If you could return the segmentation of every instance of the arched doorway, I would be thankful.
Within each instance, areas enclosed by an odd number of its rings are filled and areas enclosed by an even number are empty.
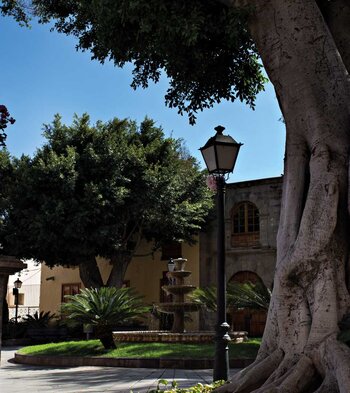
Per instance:
[[[267,310],[259,309],[246,308],[244,309],[235,309],[229,314],[228,319],[233,331],[247,331],[250,337],[258,337],[263,335],[267,317]],[[254,284],[258,283],[264,285],[262,280],[256,273],[249,271],[240,271],[232,276],[228,283],[245,283],[250,282]]]

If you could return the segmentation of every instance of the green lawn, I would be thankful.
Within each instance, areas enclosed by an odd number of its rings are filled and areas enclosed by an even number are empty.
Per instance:
[[[210,358],[214,356],[214,344],[181,344],[159,343],[119,343],[117,349],[113,350],[105,350],[101,345],[99,340],[92,340],[88,341],[76,341],[45,344],[25,347],[17,351],[21,354],[30,355],[61,356],[94,356],[109,357],[150,358]],[[230,344],[229,354],[230,358],[255,358],[262,339],[250,339],[249,342]]]

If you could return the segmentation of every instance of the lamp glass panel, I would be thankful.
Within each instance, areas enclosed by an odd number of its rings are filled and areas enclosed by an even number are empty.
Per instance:
[[[14,283],[14,287],[18,289],[21,288],[22,284],[22,283],[18,278]]]
[[[231,172],[235,163],[237,154],[238,152],[238,146],[232,145],[217,145],[217,148],[218,166],[220,170]]]
[[[215,153],[215,146],[213,145],[214,146],[210,146],[202,150],[201,151],[205,162],[209,172],[215,171],[217,168]]]

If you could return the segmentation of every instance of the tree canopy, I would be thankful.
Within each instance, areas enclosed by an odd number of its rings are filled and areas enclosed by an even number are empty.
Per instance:
[[[29,13],[31,12],[26,1],[24,0],[1,0],[0,3],[0,14],[7,16],[12,16],[15,20],[21,24],[23,24],[28,25],[30,17]]]
[[[12,179],[13,169],[9,153],[3,148],[0,151],[0,172],[1,176],[0,187],[0,232],[6,220],[8,212],[10,202],[9,197],[9,189]],[[1,242],[0,240],[0,250],[1,248]]]
[[[195,120],[195,113],[224,99],[233,101],[237,98],[253,107],[256,94],[263,89],[264,78],[255,45],[246,28],[247,10],[228,9],[212,0],[172,1],[143,0],[131,1],[97,1],[93,2],[52,0],[48,1],[33,0],[33,4],[42,21],[55,20],[55,28],[60,32],[75,35],[78,39],[78,49],[91,51],[93,59],[103,62],[111,60],[117,67],[131,61],[134,66],[132,87],[147,87],[149,80],[158,81],[163,70],[170,79],[170,85],[165,98],[167,105],[178,108],[179,113],[188,113],[192,124]]]
[[[6,106],[4,105],[0,105],[0,147],[4,147],[5,146],[5,142],[7,135],[5,132],[6,127],[7,129],[8,123],[13,124],[15,123],[15,119],[11,116]]]
[[[14,161],[14,182],[10,191],[11,204],[3,235],[3,246],[9,254],[44,261],[49,266],[61,265],[70,266],[79,265],[91,277],[97,271],[91,269],[91,264],[95,265],[95,257],[100,256],[112,260],[119,272],[118,280],[122,280],[128,263],[135,254],[142,238],[153,242],[152,251],[158,248],[166,241],[180,241],[193,242],[194,235],[199,231],[212,205],[211,194],[206,188],[203,176],[194,158],[189,156],[181,141],[165,137],[161,128],[155,126],[152,120],[146,118],[139,127],[134,121],[114,119],[108,123],[99,122],[91,126],[88,115],[76,116],[71,126],[63,125],[58,114],[52,123],[45,126],[44,136],[48,140],[32,159],[24,156]],[[94,283],[103,284],[95,276]]]

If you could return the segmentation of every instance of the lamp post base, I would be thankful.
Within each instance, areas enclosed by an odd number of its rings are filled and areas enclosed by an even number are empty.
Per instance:
[[[214,382],[220,380],[228,381],[229,375],[229,343],[231,339],[228,333],[230,327],[226,321],[217,327],[215,340],[216,340],[215,354],[214,363],[214,369],[213,378]]]

